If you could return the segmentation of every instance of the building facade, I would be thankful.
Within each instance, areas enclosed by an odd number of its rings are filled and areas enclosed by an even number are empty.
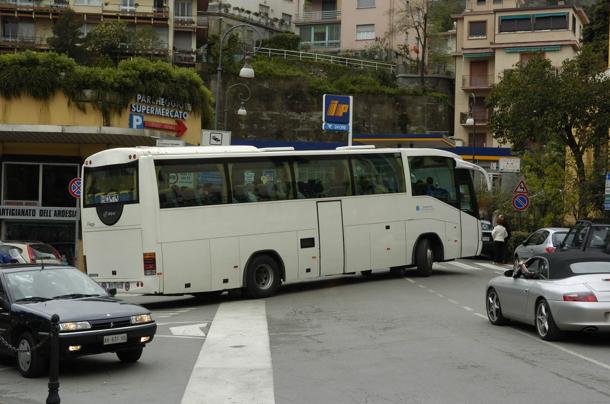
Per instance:
[[[136,30],[145,27],[152,27],[157,35],[160,46],[155,52],[159,56],[164,56],[175,64],[185,66],[195,65],[197,50],[206,43],[208,26],[206,18],[199,18],[198,11],[207,9],[208,0],[59,0],[0,0],[0,51],[11,52],[28,49],[41,50],[49,50],[47,41],[52,35],[52,26],[63,11],[69,7],[84,19],[81,29],[84,36],[102,21],[113,20],[125,21],[130,29]],[[127,45],[120,51],[126,56],[130,56],[130,50]]]
[[[455,104],[454,135],[460,144],[476,148],[498,146],[488,126],[489,112],[486,106],[486,99],[493,84],[501,79],[502,75],[506,70],[513,69],[518,62],[525,63],[532,57],[541,55],[550,60],[553,65],[559,67],[563,61],[576,55],[581,47],[581,41],[583,25],[588,23],[588,19],[582,8],[564,5],[525,8],[522,0],[468,0],[466,9],[462,14],[454,16],[457,23],[455,62]]]
[[[313,50],[358,51],[363,50],[374,44],[376,40],[383,38],[387,48],[396,49],[398,45],[403,44],[406,36],[396,28],[399,17],[402,1],[398,0],[296,0],[298,9],[295,21],[297,32],[301,37],[303,44],[308,46]]]

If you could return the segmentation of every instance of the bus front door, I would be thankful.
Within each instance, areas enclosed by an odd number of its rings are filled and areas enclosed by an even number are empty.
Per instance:
[[[320,257],[320,276],[329,275],[342,274],[344,271],[344,240],[343,229],[342,208],[341,201],[331,201],[327,202],[318,202],[317,204]]]

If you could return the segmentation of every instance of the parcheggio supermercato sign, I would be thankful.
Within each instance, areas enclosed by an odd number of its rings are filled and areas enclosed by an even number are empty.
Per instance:
[[[183,120],[187,120],[192,109],[189,103],[182,104],[166,98],[161,97],[156,99],[152,97],[140,94],[136,94],[136,102],[130,105],[130,112],[133,113],[144,114]]]
[[[79,208],[49,207],[23,206],[0,206],[0,218],[5,219],[28,219],[51,220],[69,220],[71,221],[80,219],[80,212]]]

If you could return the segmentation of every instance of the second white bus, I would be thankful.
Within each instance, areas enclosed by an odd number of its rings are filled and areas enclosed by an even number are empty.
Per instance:
[[[477,255],[481,249],[481,230],[473,181],[474,173],[486,174],[483,170],[452,153],[433,149],[370,149],[353,147],[327,151],[297,151],[285,149],[260,149],[248,146],[224,147],[124,148],[106,150],[87,158],[83,167],[83,196],[81,200],[84,250],[88,274],[104,286],[119,288],[122,292],[144,294],[195,294],[243,288],[253,297],[266,297],[275,293],[282,283],[360,272],[367,275],[373,270],[414,266],[423,277],[431,274],[433,262]]]

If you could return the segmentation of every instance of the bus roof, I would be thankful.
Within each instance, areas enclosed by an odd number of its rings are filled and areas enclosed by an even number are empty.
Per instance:
[[[355,147],[342,147],[335,150],[318,150],[296,151],[292,148],[285,147],[279,148],[259,148],[252,146],[186,146],[184,147],[144,147],[108,149],[97,153],[85,159],[85,166],[90,167],[127,163],[143,156],[149,156],[162,158],[166,156],[187,158],[196,156],[217,157],[222,154],[236,157],[245,155],[252,156],[269,155],[280,156],[303,155],[338,155],[349,154],[390,153],[403,152],[411,156],[432,155],[448,157],[461,160],[461,156],[444,150],[428,148],[378,148],[353,146]]]

